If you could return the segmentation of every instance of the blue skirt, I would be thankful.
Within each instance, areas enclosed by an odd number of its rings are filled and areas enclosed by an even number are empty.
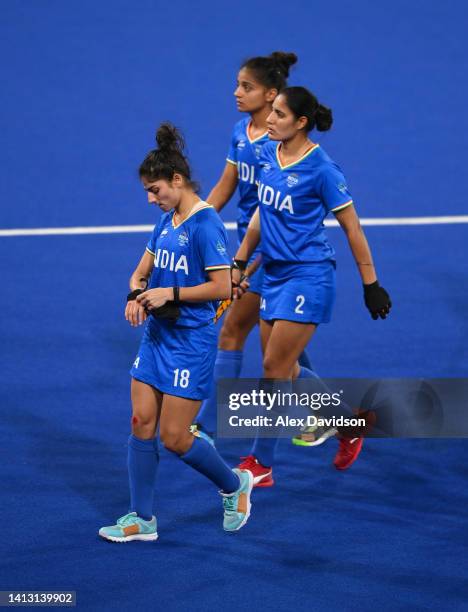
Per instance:
[[[249,279],[249,287],[248,291],[251,292],[256,293],[260,295],[262,294],[263,283],[264,277],[264,267],[262,263],[255,272]],[[254,259],[256,258],[250,258],[249,265]]]
[[[265,266],[265,270],[261,297],[260,318],[266,321],[272,321],[278,319],[304,323],[312,323],[316,324],[329,322],[335,300],[335,261],[327,260],[322,262],[302,264],[284,263],[270,263]]]
[[[208,398],[211,394],[213,382],[213,373],[217,350],[217,336],[215,328],[213,323],[195,328],[178,326],[166,321],[150,317],[147,322],[137,356],[130,371],[131,376],[135,379],[147,384],[164,393],[189,399],[200,400]]]

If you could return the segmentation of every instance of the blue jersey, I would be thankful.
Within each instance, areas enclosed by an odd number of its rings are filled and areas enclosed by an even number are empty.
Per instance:
[[[283,166],[278,158],[279,143],[270,141],[263,147],[260,165],[258,197],[260,203],[261,251],[265,263],[274,262],[311,263],[334,259],[334,251],[327,239],[323,222],[329,212],[338,212],[353,203],[344,177],[340,169],[317,144],[296,162]]]
[[[237,122],[234,128],[229,151],[227,158],[228,162],[237,166],[238,172],[238,186],[240,197],[238,204],[238,210],[237,221],[239,242],[243,239],[249,222],[258,205],[258,182],[259,162],[263,147],[269,140],[267,132],[252,141],[247,130],[251,119],[247,117]]]
[[[149,284],[149,288],[178,286],[187,287],[203,284],[208,280],[207,272],[230,268],[230,260],[227,253],[227,234],[220,218],[211,205],[201,201],[192,213],[182,223],[175,225],[173,220],[174,210],[163,214],[148,243],[146,249],[154,258],[154,267]],[[190,327],[199,327],[213,321],[216,309],[216,302],[211,301],[202,303],[182,302],[181,314],[175,325]]]

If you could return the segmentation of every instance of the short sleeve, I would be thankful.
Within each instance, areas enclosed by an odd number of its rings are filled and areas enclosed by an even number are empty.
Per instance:
[[[162,226],[167,218],[167,214],[163,214],[160,219],[158,224],[154,228],[150,238],[146,246],[146,251],[150,253],[151,255],[155,255],[156,251],[156,241],[161,231]]]
[[[320,196],[323,203],[328,212],[336,213],[353,204],[352,196],[349,192],[345,177],[341,171],[337,166],[327,166],[322,173],[320,184]]]
[[[209,223],[204,223],[199,227],[198,238],[198,249],[204,270],[208,272],[217,270],[230,269],[231,264],[227,248],[227,233],[220,219],[215,224],[211,219]]]
[[[151,236],[146,246],[146,251],[150,253],[150,254],[154,256],[156,251],[156,247],[155,247],[157,235],[157,226],[156,226],[153,231]]]
[[[232,135],[232,136],[230,145],[226,159],[227,162],[234,165],[237,165],[237,146],[236,131],[235,129]]]

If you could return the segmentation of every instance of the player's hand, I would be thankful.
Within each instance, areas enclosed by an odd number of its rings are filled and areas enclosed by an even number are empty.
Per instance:
[[[364,301],[373,319],[376,320],[379,318],[385,319],[389,313],[392,305],[389,294],[387,292],[384,288],[380,286],[378,281],[364,286]]]
[[[158,308],[162,306],[168,301],[173,299],[173,288],[154,288],[146,291],[137,296],[136,301],[148,311]]]
[[[135,299],[127,302],[125,310],[125,318],[131,325],[135,327],[142,324],[147,318],[147,314],[143,306],[141,305]]]
[[[250,284],[249,279],[241,271],[236,269],[232,269],[231,272],[232,294],[232,299],[240,299],[247,290]]]

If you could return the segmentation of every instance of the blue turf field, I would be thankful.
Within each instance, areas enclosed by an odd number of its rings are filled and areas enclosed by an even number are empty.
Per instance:
[[[336,447],[334,439],[319,449],[298,449],[281,440],[275,488],[254,492],[252,519],[238,535],[222,532],[220,500],[212,486],[164,451],[160,467],[157,506],[161,538],[156,544],[110,545],[98,540],[97,528],[126,511],[128,500],[125,460],[130,411],[128,370],[141,334],[127,326],[122,315],[128,277],[146,244],[146,234],[0,238],[3,309],[1,324],[1,429],[2,519],[0,589],[74,589],[81,609],[234,610],[310,608],[316,610],[468,610],[465,440],[367,440],[360,460],[344,475],[330,466]],[[160,120],[171,119],[185,131],[198,180],[207,192],[223,166],[235,113],[231,95],[238,63],[247,56],[280,48],[297,51],[300,61],[290,82],[308,85],[335,110],[336,128],[319,140],[344,169],[362,217],[393,217],[467,214],[463,185],[468,156],[465,143],[468,54],[464,40],[468,10],[464,1],[375,3],[370,1],[260,3],[179,2],[173,10],[161,2],[24,2],[2,6],[0,53],[6,95],[1,103],[1,229],[153,223],[155,218],[136,179],[136,167],[152,144],[152,134]],[[321,327],[309,350],[318,371],[325,376],[463,377],[467,375],[467,224],[371,227],[366,230],[383,283],[390,290],[395,306],[389,321],[372,322],[363,306],[357,273],[340,229],[328,230],[338,255],[338,296],[332,324]],[[244,375],[255,376],[261,369],[256,331],[248,341]],[[242,442],[221,441],[219,447],[231,464],[249,448]],[[234,202],[222,213],[226,221],[234,220]]]

